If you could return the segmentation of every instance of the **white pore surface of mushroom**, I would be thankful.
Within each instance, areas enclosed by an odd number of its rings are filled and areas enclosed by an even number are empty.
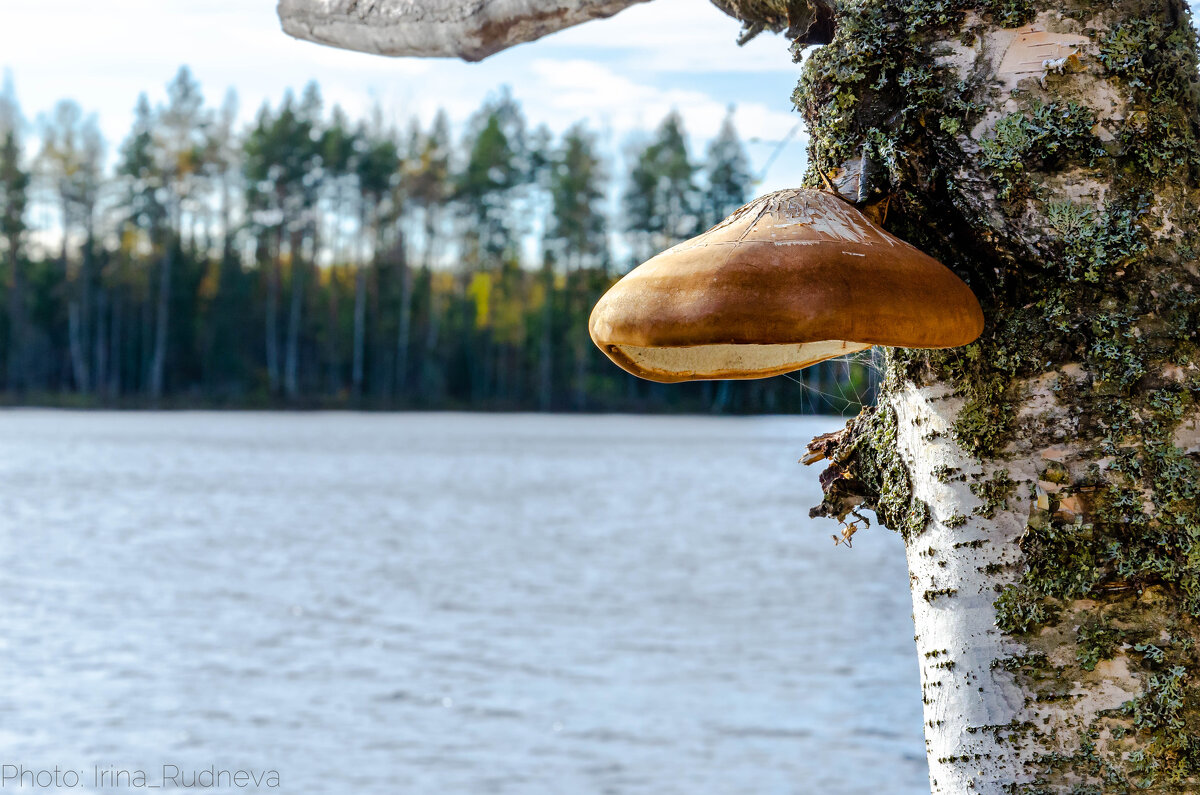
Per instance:
[[[752,374],[737,377],[767,377],[797,370],[834,357],[852,354],[870,348],[869,344],[835,340],[805,343],[760,345],[721,344],[685,347],[659,347],[624,345],[615,346],[643,372],[660,374],[664,380],[700,380],[730,378],[732,373]]]
[[[647,0],[474,0],[470,3],[450,0],[279,0],[277,11],[284,31],[294,37],[336,47],[389,56],[457,57],[469,61],[477,61],[513,45],[534,40],[559,30],[594,19],[610,16],[630,6]]]

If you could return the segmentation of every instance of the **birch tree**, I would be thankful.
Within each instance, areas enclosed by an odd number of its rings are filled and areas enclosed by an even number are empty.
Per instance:
[[[167,225],[159,271],[153,354],[148,382],[151,399],[157,402],[163,394],[171,326],[171,312],[174,271],[177,257],[181,254],[184,214],[196,190],[206,144],[206,130],[209,122],[199,85],[184,66],[167,86],[168,102],[158,113],[155,141],[155,152],[159,162],[159,172],[163,177]]]
[[[120,226],[125,254],[136,267],[129,268],[126,276],[136,276],[139,297],[148,291],[143,260],[154,257],[165,245],[168,212],[160,159],[156,156],[155,133],[156,117],[145,94],[140,94],[134,110],[134,125],[121,145],[117,173],[122,182],[122,207],[127,213]],[[149,373],[150,363],[145,354],[146,345],[142,345],[135,368],[139,381]],[[121,389],[121,368],[119,362],[114,369],[115,382],[111,391],[118,394]],[[119,338],[119,332],[114,332],[114,339]],[[117,310],[115,314],[119,321],[120,314]]]
[[[407,192],[410,202],[421,213],[422,267],[429,278],[428,285],[432,287],[431,269],[436,261],[443,223],[442,210],[452,193],[451,156],[451,144],[448,119],[444,111],[439,110],[428,132],[410,152],[407,164]],[[437,347],[439,330],[438,321],[441,311],[436,292],[431,289],[429,293],[428,321],[421,351],[426,366],[421,374],[420,383],[423,393],[437,393],[439,380],[433,372],[433,354]]]
[[[1200,289],[1195,231],[1200,208],[1200,156],[1196,37],[1182,0],[975,0],[806,0],[716,0],[720,8],[744,21],[743,40],[765,29],[785,32],[797,53],[819,44],[803,64],[795,101],[811,132],[807,185],[837,192],[957,272],[978,294],[988,322],[982,338],[964,349],[887,352],[878,403],[837,433],[814,441],[808,461],[829,460],[821,479],[826,498],[813,514],[848,520],[847,534],[862,526],[861,508],[903,536],[907,545],[933,793],[1187,793],[1200,789]],[[533,17],[525,3],[493,3],[489,13]]]
[[[306,84],[286,138],[287,148],[282,154],[287,158],[289,182],[285,216],[289,221],[289,250],[291,270],[289,305],[283,379],[285,394],[292,401],[300,396],[300,352],[304,306],[309,270],[318,247],[316,209],[326,175],[322,158],[322,100],[316,82]]]
[[[936,256],[970,282],[984,307],[988,328],[972,347],[941,352],[890,351],[878,405],[819,448],[833,463],[821,477],[827,497],[816,513],[844,519],[855,503],[869,508],[907,540],[931,779],[934,792],[1191,792],[1200,780],[1197,635],[1200,520],[1197,340],[1200,274],[1190,242],[1200,170],[1197,130],[1195,38],[1185,6],[1172,2],[938,8],[867,0],[839,11],[833,41],[810,57],[795,97],[812,130],[810,185],[859,169],[858,199],[886,215],[889,227]]]
[[[78,104],[70,100],[60,100],[41,124],[42,147],[37,160],[45,189],[52,194],[60,216],[60,263],[66,295],[70,364],[76,387],[82,393],[89,392],[91,383],[86,336],[88,327],[96,210],[104,153],[104,145],[94,116],[85,116]],[[68,254],[72,236],[80,230],[84,238],[82,260],[77,270],[71,267]]]

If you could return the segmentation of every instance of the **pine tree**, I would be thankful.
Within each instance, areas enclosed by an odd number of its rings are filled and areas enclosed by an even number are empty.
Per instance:
[[[372,266],[378,271],[387,244],[386,233],[391,224],[390,220],[396,213],[394,193],[399,175],[401,162],[397,145],[392,133],[377,121],[369,126],[361,125],[356,140],[357,153],[356,164],[362,211],[361,225],[364,241],[370,244]],[[364,282],[360,279],[356,286],[356,329],[355,340],[356,362],[361,362],[361,351],[364,344],[364,331],[361,320],[365,307]],[[394,379],[382,378],[378,390],[386,393]],[[357,380],[355,388],[361,390],[361,380]],[[365,277],[365,272],[360,272],[360,277]]]
[[[586,318],[593,300],[584,268],[602,265],[607,261],[607,221],[601,205],[605,197],[602,168],[592,137],[580,123],[569,128],[553,161],[549,183],[552,211],[547,243],[555,258],[567,267],[567,316],[573,330],[571,341],[574,375],[573,403],[578,410],[584,408],[587,400],[588,359],[592,351],[586,332]],[[553,323],[548,309],[543,319],[543,334],[549,335]],[[552,342],[548,338],[543,340],[543,356],[550,356]]]
[[[234,213],[240,178],[240,141],[234,127],[237,118],[238,102],[236,93],[231,89],[226,95],[218,114],[208,129],[203,167],[204,178],[215,190],[218,203],[220,242],[216,293],[212,300],[204,327],[205,334],[203,370],[207,386],[222,392],[233,392],[249,372],[246,351],[241,342],[247,335],[246,320],[251,313],[248,281],[234,249]]]
[[[508,193],[517,183],[519,173],[515,153],[503,128],[499,114],[494,111],[488,114],[482,127],[469,143],[468,160],[458,180],[456,196],[465,216],[469,221],[465,236],[470,249],[465,253],[469,262],[478,265],[503,253],[511,239],[509,226]]]
[[[312,208],[324,176],[321,170],[320,100],[314,89],[306,89],[304,98],[298,104],[290,91],[286,93],[277,114],[264,107],[246,138],[244,170],[247,188],[247,201],[252,223],[266,232],[266,239],[260,241],[260,256],[266,268],[266,358],[269,388],[274,395],[281,389],[291,398],[298,395],[299,339],[304,281],[303,277],[302,246],[305,237],[316,226]],[[281,272],[285,249],[290,265],[290,294],[285,355],[280,357],[279,330],[279,307],[281,288]]]
[[[663,120],[651,142],[637,153],[624,200],[627,229],[635,235],[638,243],[636,253],[640,259],[648,258],[652,253],[669,247],[693,234],[699,223],[699,195],[695,180],[696,167],[690,160],[680,115],[673,111]]]
[[[730,108],[715,139],[708,145],[707,154],[705,187],[701,207],[702,226],[706,228],[713,226],[748,201],[752,180],[745,151],[733,123],[733,109]]]
[[[149,377],[149,395],[154,402],[160,399],[165,388],[166,364],[170,342],[173,279],[176,261],[181,254],[185,212],[197,189],[205,143],[205,132],[208,122],[199,85],[185,66],[167,86],[168,102],[156,115],[155,150],[165,189],[167,225],[159,272],[153,351]]]
[[[549,183],[549,189],[552,206],[551,221],[548,233],[548,244],[554,247],[557,259],[574,267],[592,266],[603,261],[607,253],[607,219],[603,209],[605,197],[603,165],[595,150],[595,140],[580,122],[569,128],[552,160]]]
[[[331,269],[347,263],[352,258],[345,241],[354,239],[346,233],[346,221],[358,217],[354,209],[354,201],[357,194],[357,175],[355,165],[355,134],[348,116],[340,106],[335,104],[323,134],[321,147],[331,210],[331,223],[327,244],[332,260]],[[341,324],[337,304],[338,292],[336,278],[331,274],[328,298],[330,302],[326,344],[329,373],[329,390],[335,394],[341,389],[343,376],[339,333]],[[356,346],[352,355],[359,355]],[[354,369],[361,372],[361,363]]]

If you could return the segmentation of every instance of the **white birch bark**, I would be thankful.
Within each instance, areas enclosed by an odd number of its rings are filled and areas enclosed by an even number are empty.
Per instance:
[[[1072,444],[1069,415],[1056,405],[1050,377],[1025,384],[1026,397],[1018,417],[1030,425],[1028,432],[1013,443],[1004,462],[982,464],[955,443],[952,426],[963,404],[944,384],[921,388],[910,385],[889,396],[897,419],[896,445],[909,473],[913,496],[931,507],[928,528],[907,543],[916,642],[920,666],[927,752],[932,795],[1007,795],[1015,785],[1034,781],[1034,757],[1055,751],[1074,754],[1087,720],[1101,710],[1116,709],[1142,692],[1143,684],[1128,663],[1125,648],[1087,673],[1074,668],[1076,645],[1071,642],[1079,625],[1070,616],[1093,605],[1083,599],[1073,605],[1057,627],[1045,629],[1027,645],[997,629],[995,601],[1001,589],[1019,579],[1025,556],[1018,545],[1041,495],[1038,477],[1051,459],[1079,469],[1094,454],[1085,446]],[[1014,670],[1025,657],[1047,653],[1050,664],[1068,667],[1076,678],[1064,684],[1072,697],[1047,701],[1031,698],[1031,690]],[[990,520],[977,514],[984,502],[968,486],[994,477],[1002,468],[1016,484],[1015,492]],[[1028,742],[1021,727],[1037,728],[1038,740]],[[1048,737],[1057,738],[1053,748],[1047,746]]]

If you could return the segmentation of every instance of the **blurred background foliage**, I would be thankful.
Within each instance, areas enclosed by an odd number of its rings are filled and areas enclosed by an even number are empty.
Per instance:
[[[866,361],[826,363],[782,379],[664,386],[638,381],[609,363],[587,338],[587,317],[595,301],[614,280],[638,262],[712,225],[749,199],[754,181],[741,142],[729,118],[702,158],[691,155],[679,115],[668,112],[651,139],[629,146],[627,174],[601,158],[594,133],[578,123],[557,139],[545,128],[528,129],[520,108],[505,91],[484,103],[456,141],[445,115],[398,129],[375,117],[353,121],[337,106],[326,112],[316,84],[259,111],[253,125],[239,130],[235,95],[212,108],[185,67],[168,84],[168,102],[156,108],[140,97],[131,130],[111,155],[94,118],[66,99],[34,124],[24,123],[10,81],[0,97],[0,400],[11,403],[95,406],[318,407],[847,413],[872,397],[871,369]]]

